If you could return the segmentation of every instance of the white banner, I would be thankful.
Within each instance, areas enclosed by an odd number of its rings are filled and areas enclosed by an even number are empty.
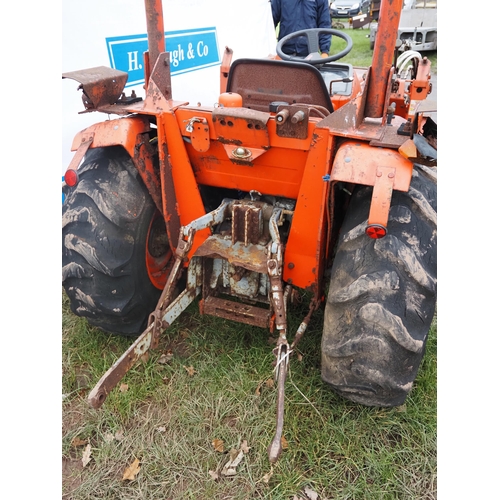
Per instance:
[[[276,38],[269,0],[163,0],[164,27],[167,39],[167,48],[175,57],[176,67],[172,67],[172,90],[174,99],[211,107],[217,101],[220,88],[220,62],[226,45],[233,50],[233,60],[248,57],[264,58],[275,54]],[[99,66],[118,67],[118,51],[123,43],[137,43],[137,49],[128,54],[129,69],[137,69],[142,61],[142,49],[147,31],[144,0],[88,0],[83,3],[76,0],[63,0],[62,47],[62,73]],[[107,116],[97,112],[77,114],[85,109],[81,99],[81,91],[77,91],[78,82],[70,79],[62,79],[63,114],[62,119],[62,174],[66,169],[73,155],[70,150],[73,138],[77,132],[97,122],[105,120]],[[126,87],[127,96],[133,88],[139,97],[145,96],[143,84]],[[191,43],[186,36],[208,36],[208,45],[202,37],[198,43]],[[201,57],[210,55],[210,65],[202,66]],[[188,58],[200,61],[199,65],[188,65]],[[216,46],[219,53],[217,57],[213,57],[212,49]],[[176,73],[176,69],[184,71]]]

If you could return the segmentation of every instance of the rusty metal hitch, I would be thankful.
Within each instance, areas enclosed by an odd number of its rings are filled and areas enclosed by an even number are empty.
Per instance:
[[[192,246],[195,232],[193,228],[189,227],[186,231],[183,227],[179,234],[179,239],[175,254],[176,256],[174,264],[167,280],[167,282],[154,311],[150,314],[148,322],[148,327],[152,326],[153,330],[153,336],[151,344],[152,349],[157,347],[160,335],[162,330],[166,329],[169,325],[163,318],[167,308],[170,305],[175,287],[180,277],[184,261]],[[183,240],[186,232],[187,240]]]
[[[276,428],[274,437],[268,448],[268,458],[271,463],[275,463],[281,454],[282,450],[282,436],[284,424],[284,404],[285,384],[288,367],[289,359],[291,352],[290,348],[286,339],[283,343],[280,336],[279,342],[281,342],[273,351],[276,357],[275,379],[278,387],[277,392],[277,405]]]
[[[272,441],[268,448],[268,458],[271,463],[275,463],[281,454],[282,450],[282,437],[284,425],[284,406],[285,384],[287,375],[289,368],[289,360],[293,353],[296,346],[303,336],[309,324],[312,315],[319,305],[319,301],[314,297],[311,301],[308,313],[298,328],[291,346],[289,345],[285,335],[281,334],[277,340],[277,344],[273,352],[276,356],[275,377],[277,388],[276,432]],[[287,291],[285,291],[285,296],[287,295]]]
[[[100,408],[111,391],[143,355],[149,350],[157,347],[160,335],[189,305],[201,291],[201,266],[200,259],[196,258],[192,259],[188,268],[187,288],[174,300],[172,299],[175,286],[180,276],[184,261],[191,247],[196,230],[189,226],[181,228],[178,245],[176,249],[176,259],[155,310],[150,314],[147,328],[111,367],[107,371],[93,388],[88,397],[88,402],[90,406],[96,409]]]
[[[166,284],[155,309],[149,316],[147,328],[112,366],[107,371],[93,388],[88,397],[89,405],[96,409],[100,408],[111,391],[143,355],[149,350],[157,347],[160,334],[171,325],[201,292],[202,266],[200,257],[191,257],[187,272],[187,286],[173,301],[173,294],[188,254],[192,246],[195,233],[200,230],[219,224],[225,219],[232,200],[224,199],[220,206],[215,210],[193,221],[180,229],[178,243],[175,254],[175,261]]]
[[[317,309],[319,303],[315,296],[311,301],[308,314],[298,328],[291,347],[287,339],[287,304],[291,294],[291,286],[287,285],[285,290],[283,290],[282,270],[283,266],[283,246],[280,241],[278,229],[278,223],[281,213],[277,210],[270,219],[270,233],[273,241],[269,244],[267,268],[271,286],[272,302],[276,318],[276,327],[279,333],[275,349],[273,351],[276,357],[275,376],[277,388],[276,431],[273,439],[267,450],[269,461],[274,464],[282,453],[282,436],[284,425],[284,406],[285,384],[289,366],[289,360],[295,347],[304,334],[313,312]]]
[[[268,458],[271,463],[275,463],[279,457],[282,451],[281,439],[283,430],[284,420],[284,398],[285,382],[290,352],[287,337],[286,302],[283,290],[282,271],[283,264],[282,247],[278,230],[278,220],[281,213],[275,212],[271,218],[269,226],[272,239],[269,245],[267,265],[271,288],[271,292],[272,304],[274,309],[276,326],[279,334],[276,347],[273,351],[276,357],[275,378],[278,386],[277,403],[276,430],[274,438],[268,448]]]
[[[203,260],[206,253],[212,255],[215,250],[203,249],[203,243],[190,258],[187,268],[187,279],[186,288],[174,299],[174,290],[185,265],[197,231],[213,227],[234,216],[231,209],[237,202],[226,198],[217,209],[180,228],[178,244],[175,253],[175,260],[165,286],[155,309],[149,316],[147,328],[101,378],[89,394],[88,401],[92,408],[100,408],[111,391],[142,356],[150,349],[154,349],[158,346],[160,334],[169,327],[203,290],[204,285]],[[256,268],[258,272],[267,273],[269,281],[269,292],[270,312],[274,313],[274,323],[279,335],[273,352],[276,357],[275,375],[277,386],[276,432],[268,450],[268,456],[271,463],[276,463],[282,451],[282,438],[284,423],[285,384],[291,355],[305,332],[312,314],[319,304],[316,298],[311,301],[309,312],[297,330],[294,340],[290,346],[287,339],[287,305],[293,294],[291,285],[284,286],[283,278],[284,246],[281,241],[278,226],[282,223],[283,209],[274,206],[269,221],[269,232],[270,240],[267,244],[267,257],[265,245],[261,259]],[[221,247],[216,252],[227,253],[220,241]],[[231,246],[237,246],[238,242],[233,241]],[[253,228],[245,226],[248,231]],[[229,252],[226,258],[231,259]]]

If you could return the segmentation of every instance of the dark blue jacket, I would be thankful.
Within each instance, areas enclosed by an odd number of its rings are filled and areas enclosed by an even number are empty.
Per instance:
[[[330,17],[328,0],[271,0],[272,13],[275,27],[280,23],[278,40],[280,40],[285,36],[296,31],[313,28],[324,28],[331,29],[331,17]],[[308,55],[307,45],[305,36],[293,40],[284,45],[283,51],[288,54],[304,57]],[[320,51],[328,53],[330,49],[331,39],[331,35],[322,35],[320,38]]]

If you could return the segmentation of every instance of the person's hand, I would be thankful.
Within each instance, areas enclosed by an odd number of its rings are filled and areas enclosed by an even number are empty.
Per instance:
[[[321,52],[321,57],[324,58],[330,57],[329,56],[329,54],[324,52],[322,54]]]

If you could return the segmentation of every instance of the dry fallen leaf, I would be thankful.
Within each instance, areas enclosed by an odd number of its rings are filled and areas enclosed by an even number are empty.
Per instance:
[[[183,366],[187,372],[190,377],[194,376],[194,375],[196,372],[193,367],[193,366],[188,367],[184,366]]]
[[[122,440],[124,437],[124,435],[122,431],[117,431],[114,436],[118,441]]]
[[[139,361],[144,364],[149,360],[150,354],[147,350],[140,358]]]
[[[77,389],[85,389],[89,387],[91,378],[90,371],[87,365],[77,366],[75,369],[75,374],[76,378],[75,382]]]
[[[315,491],[310,488],[306,486],[304,489],[304,493],[306,496],[308,500],[318,500],[319,496],[318,495]]]
[[[268,388],[273,388],[274,386],[274,381],[272,378],[267,380],[263,382],[260,382],[255,391],[255,395],[258,396],[262,395],[261,394],[261,389],[263,385]]]
[[[82,460],[83,467],[84,467],[90,462],[91,458],[91,447],[88,443],[83,453]]]
[[[212,444],[215,450],[216,451],[221,453],[224,452],[224,443],[222,440],[218,439],[214,439],[212,442]]]
[[[303,355],[301,353],[297,352],[296,355],[298,361],[301,362],[303,361]]]
[[[123,393],[128,391],[129,387],[127,384],[123,383],[120,386],[119,390]]]
[[[285,437],[283,436],[281,436],[281,445],[283,450],[288,449],[288,443]]]
[[[122,480],[128,480],[133,481],[140,470],[140,460],[136,458],[132,464],[125,470]]]
[[[248,445],[247,440],[244,440],[241,445],[240,449],[246,454],[249,452],[250,448]]]
[[[77,436],[71,441],[71,445],[74,447],[84,446],[88,444],[88,440],[82,440]]]
[[[212,479],[215,480],[219,479],[220,477],[218,473],[214,471],[210,470],[209,469],[209,474]]]
[[[111,443],[115,438],[113,434],[109,432],[107,432],[104,436],[104,441],[107,443]]]
[[[270,479],[271,478],[273,474],[273,470],[271,466],[271,471],[270,469],[269,473],[268,473],[264,475],[263,479],[262,479],[265,484],[268,484]]]
[[[238,451],[239,450],[232,449],[229,454],[230,458],[228,462],[224,465],[222,472],[221,470],[221,475],[226,476],[232,476],[236,475],[236,468],[239,464],[243,458],[244,454],[242,450]]]
[[[231,477],[236,475],[236,471],[235,468],[229,467],[226,465],[221,472],[221,475],[227,477]]]
[[[167,351],[166,353],[162,354],[158,360],[158,363],[161,364],[165,364],[169,363],[172,359],[173,358],[173,354],[172,351]]]

